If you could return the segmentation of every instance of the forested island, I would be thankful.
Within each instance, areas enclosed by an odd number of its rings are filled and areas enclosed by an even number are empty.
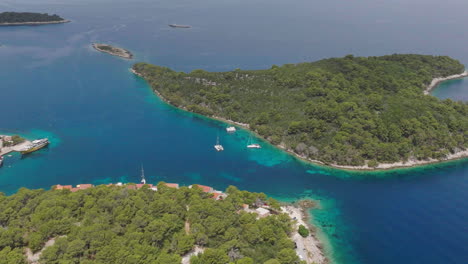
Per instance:
[[[21,25],[36,25],[47,24],[66,23],[71,21],[66,20],[59,16],[55,14],[54,15],[50,15],[46,13],[42,13],[20,12],[2,12],[0,15],[0,26]]]
[[[355,57],[351,55],[341,58],[326,59],[310,63],[288,64],[265,70],[237,70],[226,72],[208,72],[200,69],[187,73],[174,71],[169,68],[140,63],[133,66],[133,71],[148,81],[152,88],[167,102],[177,107],[206,116],[243,124],[273,144],[307,160],[342,168],[361,169],[390,168],[420,164],[468,156],[468,104],[424,95],[424,91],[435,79],[464,73],[464,65],[451,57],[408,54],[395,54],[381,57]]]
[[[94,43],[92,45],[94,49],[98,50],[98,51],[110,54],[116,56],[121,57],[127,59],[131,59],[133,58],[133,54],[129,51],[122,48],[117,47],[106,44]]]
[[[143,263],[158,264],[181,263],[204,264],[224,264],[228,263],[245,264],[263,263],[268,264],[298,264],[303,263],[295,252],[295,244],[291,239],[296,233],[305,238],[309,236],[309,231],[303,226],[297,226],[291,218],[293,209],[282,207],[275,199],[267,198],[265,194],[241,191],[231,185],[226,191],[227,196],[220,200],[213,199],[213,194],[205,192],[200,188],[190,188],[186,187],[174,188],[174,184],[167,184],[160,182],[156,188],[143,185],[136,189],[134,185],[102,185],[94,187],[82,186],[77,190],[58,185],[52,190],[32,190],[21,188],[15,195],[7,196],[0,193],[0,258],[2,263],[26,263],[26,256],[29,262],[48,263]]]

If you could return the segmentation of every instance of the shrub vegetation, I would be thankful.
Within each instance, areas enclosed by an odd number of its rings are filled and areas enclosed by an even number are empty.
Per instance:
[[[275,214],[258,220],[256,214],[245,212],[242,208],[242,203],[251,205],[269,203],[271,207],[277,207],[276,201],[267,198],[264,194],[241,191],[232,186],[227,189],[228,196],[225,200],[217,201],[211,198],[211,194],[204,193],[200,190],[187,188],[173,189],[159,183],[157,192],[145,187],[138,190],[131,190],[125,187],[116,187],[100,186],[75,192],[67,190],[30,190],[23,188],[13,195],[9,196],[0,195],[0,263],[26,263],[23,253],[27,247],[36,252],[43,249],[46,242],[54,237],[56,243],[42,251],[40,263],[52,264],[57,263],[117,263],[138,263],[165,264],[180,263],[181,256],[192,250],[195,245],[206,248],[204,253],[192,259],[192,263],[214,264],[241,263],[263,263],[271,259],[276,260],[283,264],[301,263],[293,250],[294,244],[288,237],[292,231],[292,221],[286,214]]]
[[[465,67],[458,61],[445,56],[407,55],[395,55],[379,57],[355,57],[350,55],[342,58],[327,59],[315,62],[274,66],[267,70],[237,70],[226,72],[210,72],[195,70],[189,73],[176,72],[168,68],[138,62],[134,67],[162,97],[175,106],[208,116],[216,116],[247,124],[260,135],[274,144],[280,144],[301,156],[330,164],[347,165],[365,165],[369,160],[374,167],[381,163],[391,163],[411,159],[438,159],[468,147],[468,103],[456,102],[423,95],[423,91],[433,78],[462,73]]]

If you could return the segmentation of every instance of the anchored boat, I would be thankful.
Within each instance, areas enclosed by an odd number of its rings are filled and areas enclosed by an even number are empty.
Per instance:
[[[43,139],[35,140],[30,143],[23,148],[18,151],[23,155],[26,154],[36,151],[45,147],[49,144],[49,140],[46,138]]]
[[[260,149],[261,147],[260,145],[256,143],[252,143],[252,136],[250,136],[249,143],[247,146],[247,148],[254,149],[254,148],[256,149]]]
[[[216,151],[220,152],[218,151],[222,151],[224,150],[223,146],[219,143],[219,135],[217,138],[217,142],[215,146],[213,147],[217,150]]]
[[[0,168],[3,164],[4,157],[2,156],[0,156]]]
[[[227,127],[226,130],[228,133],[232,133],[236,132],[236,128],[232,126],[231,127]]]

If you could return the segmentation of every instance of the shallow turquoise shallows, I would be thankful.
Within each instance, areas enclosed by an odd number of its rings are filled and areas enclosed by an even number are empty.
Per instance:
[[[314,223],[321,228],[327,251],[335,263],[392,264],[396,263],[465,264],[468,259],[468,162],[463,160],[417,168],[375,173],[352,173],[305,164],[259,140],[264,148],[250,151],[245,148],[250,135],[242,130],[230,135],[225,132],[225,124],[183,112],[165,104],[153,94],[145,82],[127,71],[134,62],[143,61],[171,67],[182,72],[200,68],[217,71],[239,68],[256,69],[269,67],[273,64],[293,63],[349,54],[368,56],[398,53],[442,54],[453,56],[468,65],[466,25],[468,2],[449,0],[442,5],[436,0],[394,1],[308,1],[304,0],[286,1],[217,1],[211,0],[193,1],[171,0],[154,1],[92,0],[43,1],[15,0],[0,3],[0,12],[4,10],[58,13],[73,23],[34,27],[0,27],[0,133],[17,133],[31,138],[48,137],[53,143],[47,148],[22,158],[18,155],[6,157],[4,166],[0,170],[0,190],[10,195],[21,187],[48,188],[55,184],[137,182],[142,164],[149,182],[163,181],[184,184],[200,183],[223,189],[232,184],[251,191],[261,191],[287,202],[308,196],[321,200],[322,209],[314,210]],[[468,80],[446,82],[433,92],[437,97],[468,101]],[[95,51],[89,46],[93,42],[103,42],[127,48],[135,54],[135,60],[129,61]],[[192,29],[175,29],[168,27],[168,23],[191,24]],[[217,136],[225,148],[224,152],[213,151]]]

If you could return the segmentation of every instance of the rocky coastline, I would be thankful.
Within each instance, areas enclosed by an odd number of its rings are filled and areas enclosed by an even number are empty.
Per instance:
[[[468,149],[464,149],[448,155],[442,159],[431,159],[421,160],[411,159],[407,161],[401,161],[393,163],[379,163],[376,167],[371,167],[367,165],[359,166],[340,165],[331,163],[326,163],[319,160],[315,160],[299,154],[294,151],[293,149],[287,148],[282,144],[275,145],[270,142],[269,143],[277,148],[290,154],[303,161],[323,166],[352,171],[379,171],[403,168],[408,168],[456,160],[468,158]],[[463,78],[468,76],[468,72],[466,70],[463,74],[453,75],[443,78],[435,78],[424,92],[429,91],[442,82],[448,80]],[[215,116],[206,117],[206,115],[205,117],[240,126],[247,129],[251,129],[248,124],[241,123]],[[153,90],[161,100],[178,108],[188,111],[188,109],[174,105],[169,101],[158,91],[153,89]],[[143,75],[131,67],[130,71],[141,78],[145,79]],[[255,131],[249,130],[261,138]]]
[[[445,81],[459,79],[463,78],[468,77],[468,71],[462,72],[464,73],[449,76],[441,78],[434,78],[431,82],[429,86],[424,90],[424,94],[427,95],[429,95],[432,90],[437,87],[440,83]]]

